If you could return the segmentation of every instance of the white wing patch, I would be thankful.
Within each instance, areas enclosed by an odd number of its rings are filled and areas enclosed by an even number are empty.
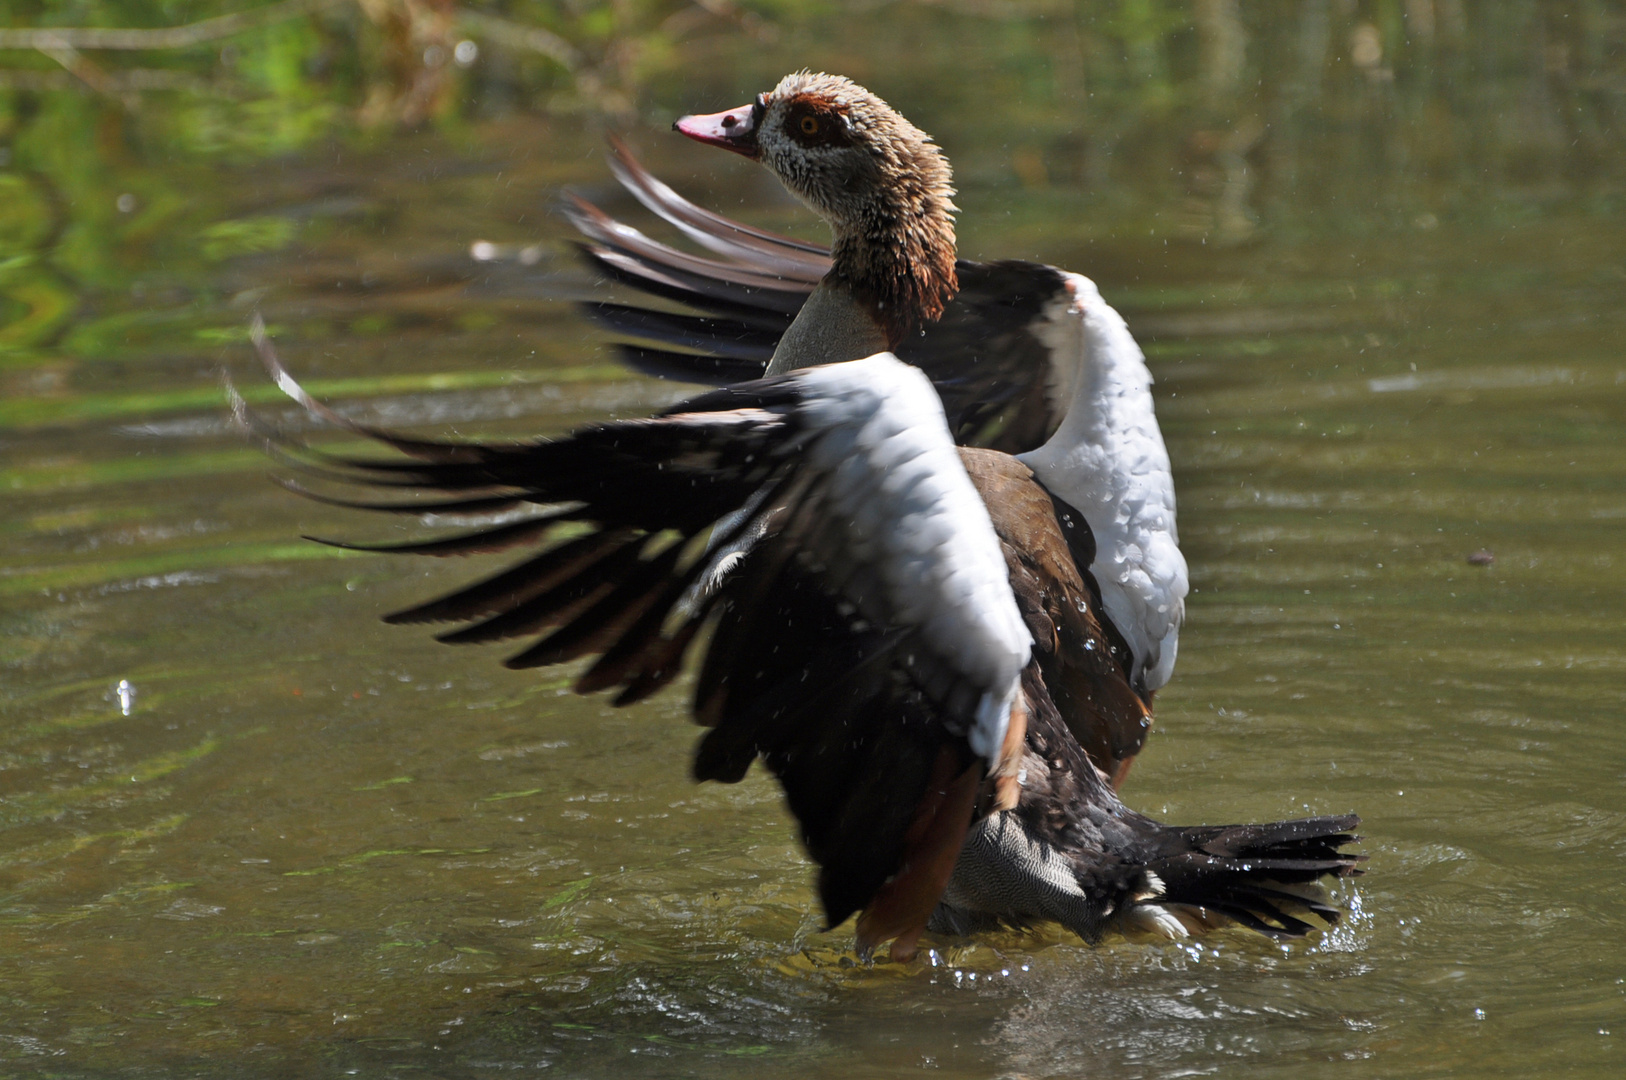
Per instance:
[[[842,533],[845,558],[876,571],[888,606],[898,624],[919,627],[927,645],[982,691],[975,721],[967,736],[972,749],[997,765],[1020,675],[1030,656],[1031,637],[1018,611],[1001,548],[986,508],[969,479],[949,432],[939,397],[924,374],[886,352],[860,360],[797,372],[795,379],[803,395],[796,416],[813,434],[805,466],[825,475],[825,495],[831,512],[846,526]]]
[[[1052,391],[1068,398],[1069,408],[1057,432],[1042,448],[1020,456],[1047,489],[1080,512],[1093,532],[1098,551],[1091,570],[1101,590],[1104,609],[1133,652],[1132,682],[1150,692],[1164,686],[1172,673],[1189,584],[1186,563],[1178,547],[1172,472],[1150,393],[1152,378],[1141,351],[1120,315],[1102,299],[1094,283],[1078,274],[1065,274],[1066,291],[1047,307],[1035,332],[1050,350],[1053,368]]]

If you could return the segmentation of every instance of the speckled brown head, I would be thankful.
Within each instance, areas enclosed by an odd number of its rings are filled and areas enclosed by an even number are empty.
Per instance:
[[[729,149],[764,163],[794,194],[830,223],[834,231],[832,278],[874,309],[893,346],[938,316],[957,290],[952,173],[947,161],[932,140],[873,93],[843,77],[804,71],[789,75],[752,104],[713,115],[683,117],[673,127],[695,140]]]

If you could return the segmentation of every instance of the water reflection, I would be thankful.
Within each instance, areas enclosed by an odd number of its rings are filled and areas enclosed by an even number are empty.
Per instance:
[[[77,1075],[228,1067],[241,1075],[549,1067],[590,1074],[902,1073],[1161,1076],[1311,1071],[1615,1074],[1626,989],[1613,942],[1626,928],[1620,596],[1626,273],[1619,242],[1622,19],[1606,3],[958,3],[865,7],[507,4],[502,18],[542,26],[573,50],[572,68],[455,23],[417,128],[403,108],[421,75],[372,18],[450,7],[336,4],[192,50],[77,51],[105,75],[99,89],[38,49],[0,52],[0,968],[0,1063]],[[1231,935],[1189,951],[1014,937],[938,945],[937,967],[843,967],[846,933],[817,934],[806,870],[769,783],[695,789],[677,767],[693,743],[678,694],[625,713],[373,619],[468,576],[467,567],[381,565],[298,542],[298,532],[347,535],[353,521],[283,496],[224,425],[217,365],[239,362],[249,312],[260,309],[317,390],[391,426],[526,435],[669,403],[677,389],[625,377],[564,302],[589,290],[547,199],[570,182],[620,213],[585,105],[621,110],[653,166],[691,193],[777,229],[811,227],[754,171],[672,143],[660,131],[675,113],[730,104],[804,62],[869,80],[946,145],[959,171],[968,251],[1042,257],[1091,272],[1149,342],[1197,586],[1179,670],[1131,796],[1170,820],[1242,820],[1360,809],[1373,859],[1343,928],[1289,952]],[[172,9],[134,1],[72,8],[87,25],[159,27]],[[470,257],[477,239],[517,254],[512,264]]]

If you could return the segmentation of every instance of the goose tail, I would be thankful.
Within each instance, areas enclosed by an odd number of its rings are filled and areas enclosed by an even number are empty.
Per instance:
[[[1315,927],[1313,919],[1332,927],[1342,915],[1330,902],[1321,880],[1359,875],[1365,856],[1342,850],[1361,839],[1352,830],[1360,823],[1357,815],[1343,815],[1260,824],[1200,827],[1156,826],[1159,854],[1147,862],[1145,885],[1121,913],[1120,928],[1131,936],[1182,938],[1234,923],[1276,939],[1301,939]]]

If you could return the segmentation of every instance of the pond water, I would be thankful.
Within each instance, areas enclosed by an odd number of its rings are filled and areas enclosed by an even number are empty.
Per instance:
[[[637,218],[609,180],[596,120],[518,104],[497,74],[465,86],[468,108],[425,129],[357,132],[336,118],[363,96],[201,101],[174,90],[128,100],[12,77],[0,133],[0,900],[0,1072],[60,1076],[467,1076],[544,1070],[579,1076],[1226,1076],[1620,1076],[1626,1054],[1626,332],[1626,74],[1619,6],[1512,4],[1486,24],[1453,3],[1304,3],[1242,25],[1229,5],[1149,6],[1167,22],[1136,30],[1133,4],[923,7],[782,11],[759,41],[723,27],[654,49],[627,130],[655,170],[701,201],[776,228],[819,234],[755,167],[663,132],[678,112],[729,107],[804,62],[860,76],[940,139],[959,168],[966,254],[1036,257],[1093,275],[1146,343],[1179,487],[1181,532],[1195,583],[1177,671],[1124,796],[1138,809],[1189,824],[1360,812],[1369,872],[1338,892],[1350,916],[1336,929],[1285,947],[1233,930],[1187,946],[1085,945],[1058,933],[940,941],[915,965],[852,965],[849,928],[821,934],[807,866],[770,782],[692,786],[684,764],[695,738],[680,690],[626,711],[566,693],[567,674],[505,671],[500,648],[451,649],[377,617],[485,571],[487,565],[344,556],[299,534],[389,539],[396,527],[304,502],[267,482],[267,462],[229,430],[218,377],[224,367],[285,425],[304,423],[265,386],[244,345],[250,312],[262,310],[289,365],[321,394],[379,422],[436,432],[538,434],[671,403],[684,388],[629,376],[570,304],[593,290],[551,205],[565,184]],[[221,151],[164,134],[188,124],[265,136]],[[474,262],[476,239],[526,259]]]

